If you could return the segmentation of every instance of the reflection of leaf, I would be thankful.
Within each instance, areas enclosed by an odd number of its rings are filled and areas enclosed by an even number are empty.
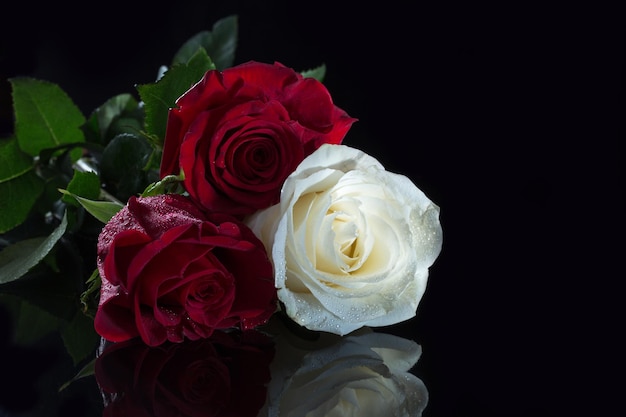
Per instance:
[[[0,284],[7,283],[16,280],[26,274],[29,270],[40,262],[52,249],[65,232],[67,225],[67,219],[65,214],[61,223],[47,238],[33,238],[14,243],[8,246],[0,252]]]
[[[89,355],[94,354],[99,338],[94,329],[93,320],[85,315],[78,309],[76,313],[68,325],[61,328],[61,335],[66,349],[72,358],[75,366]]]
[[[20,148],[29,155],[36,156],[44,149],[56,147],[65,144],[84,142],[85,138],[81,128],[86,120],[78,108],[62,89],[56,84],[49,82],[26,77],[16,77],[9,80],[11,82],[15,116],[15,132]],[[80,150],[76,149],[74,160],[79,156]]]
[[[76,277],[72,275],[75,271],[65,271],[54,272],[46,262],[42,262],[20,279],[6,284],[0,287],[2,293],[18,297],[54,316],[65,321],[70,321],[78,307],[76,302],[77,292],[75,283]],[[78,267],[76,271],[80,272]]]
[[[59,388],[59,392],[65,389],[73,382],[85,377],[93,375],[95,366],[96,358],[94,357],[93,359],[80,369],[78,373],[70,380],[65,383]]]

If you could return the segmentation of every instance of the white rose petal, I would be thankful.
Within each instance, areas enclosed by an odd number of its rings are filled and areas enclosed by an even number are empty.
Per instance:
[[[397,323],[413,317],[425,290],[429,269],[440,253],[442,244],[442,231],[439,219],[439,208],[406,176],[389,172],[374,158],[359,150],[343,145],[324,145],[305,159],[284,183],[279,204],[252,215],[247,222],[264,243],[274,262],[276,289],[288,315],[298,323],[308,328],[343,335],[364,326],[383,326]]]

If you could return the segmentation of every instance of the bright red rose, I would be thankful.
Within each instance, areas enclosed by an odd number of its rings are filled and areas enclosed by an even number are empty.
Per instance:
[[[334,104],[328,91],[322,83],[312,78],[303,78],[301,74],[279,63],[268,64],[251,61],[222,71],[212,70],[178,99],[175,108],[170,109],[161,164],[160,176],[179,175],[181,168],[185,175],[184,185],[191,198],[210,211],[222,211],[241,217],[279,202],[280,189],[285,179],[303,159],[324,143],[339,144],[356,120]]]
[[[105,339],[116,342],[139,336],[150,346],[159,345],[166,341],[181,342],[185,337],[191,340],[209,337],[214,330],[238,326],[242,329],[250,329],[266,322],[276,309],[276,291],[274,287],[273,268],[262,244],[248,227],[233,217],[225,214],[203,214],[192,201],[181,195],[174,194],[140,198],[131,196],[127,205],[106,224],[99,237],[97,263],[102,282],[99,305],[95,318],[95,330]]]
[[[270,365],[275,353],[272,339],[256,331],[238,332],[224,332],[218,330],[208,339],[178,343],[165,343],[157,347],[147,346],[138,338],[123,342],[106,344],[95,363],[95,377],[105,402],[103,416],[120,417],[255,417],[266,401],[267,385],[270,380]]]

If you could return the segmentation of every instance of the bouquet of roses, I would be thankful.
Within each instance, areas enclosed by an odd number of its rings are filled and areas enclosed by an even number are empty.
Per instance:
[[[139,338],[148,346],[210,338],[219,329],[256,329],[277,313],[310,330],[344,335],[365,326],[385,326],[413,318],[426,287],[429,269],[440,253],[442,242],[439,208],[408,177],[387,171],[374,157],[342,143],[357,119],[336,105],[323,83],[326,66],[298,72],[281,63],[246,62],[234,65],[237,36],[237,16],[230,16],[188,40],[174,56],[169,66],[160,69],[154,82],[137,85],[138,98],[131,94],[114,95],[86,118],[58,85],[30,78],[11,78],[16,134],[0,141],[0,234],[0,290],[6,303],[45,312],[51,317],[49,329],[59,330],[76,364],[91,355],[99,340],[123,342]]]

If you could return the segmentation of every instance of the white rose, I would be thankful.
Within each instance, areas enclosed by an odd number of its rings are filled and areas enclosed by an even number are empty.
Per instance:
[[[421,356],[421,346],[413,341],[389,334],[370,332],[339,338],[329,345],[327,340],[320,340],[316,350],[313,343],[292,344],[288,337],[276,337],[276,355],[271,367],[272,378],[268,390],[268,400],[258,416],[265,417],[284,417],[297,416],[318,417],[347,417],[351,416],[368,417],[420,417],[428,402],[428,391],[422,380],[410,372]]]
[[[425,290],[430,267],[441,252],[442,230],[439,220],[439,208],[405,176],[389,172],[375,159],[362,151],[343,145],[325,144],[305,159],[286,180],[281,191],[280,203],[252,215],[247,222],[264,244],[273,261],[278,295],[289,317],[306,328],[343,335],[364,326],[384,326],[404,321],[416,315],[416,310]]]

